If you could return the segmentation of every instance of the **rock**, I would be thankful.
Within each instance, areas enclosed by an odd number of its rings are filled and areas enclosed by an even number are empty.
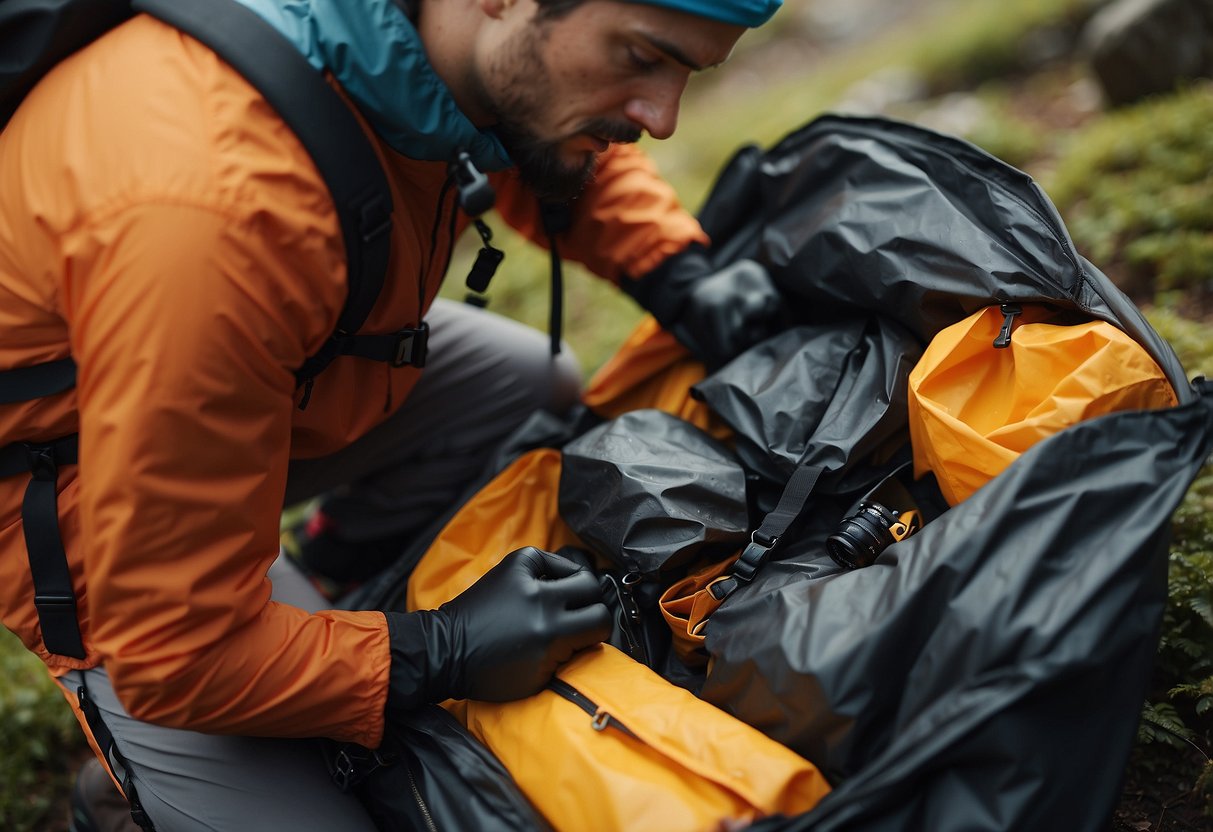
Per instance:
[[[927,85],[919,73],[901,66],[890,66],[879,70],[867,78],[857,82],[844,91],[833,109],[842,112],[860,115],[872,115],[887,114],[892,107],[920,100],[927,94]]]
[[[1148,95],[1173,91],[1181,82],[1202,77],[1213,77],[1213,0],[1115,0],[1092,18],[1083,33],[1083,45],[1106,100],[1114,106],[1132,102]]]

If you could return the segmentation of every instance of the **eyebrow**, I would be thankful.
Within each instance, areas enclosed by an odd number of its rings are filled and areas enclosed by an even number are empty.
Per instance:
[[[677,45],[658,36],[646,33],[642,36],[651,46],[667,55],[678,63],[696,72],[702,71],[710,67],[699,64],[693,60]]]

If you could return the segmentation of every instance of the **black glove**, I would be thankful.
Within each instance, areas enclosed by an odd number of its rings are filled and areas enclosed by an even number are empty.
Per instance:
[[[597,577],[590,571],[563,558],[529,546],[513,552],[461,594],[436,610],[387,614],[391,659],[387,709],[409,709],[450,698],[507,701],[535,694],[549,682],[556,668],[580,649],[605,640],[611,632],[611,618],[602,598]]]
[[[711,369],[716,369],[757,343],[777,333],[785,326],[784,305],[779,291],[765,269],[754,260],[742,259],[720,269],[714,269],[703,247],[694,246],[666,260],[659,268],[637,280],[620,280],[622,288],[654,316],[661,325]]]

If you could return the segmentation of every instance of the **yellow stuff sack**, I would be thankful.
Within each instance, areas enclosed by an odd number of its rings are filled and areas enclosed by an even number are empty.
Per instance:
[[[909,378],[909,418],[916,476],[932,471],[950,505],[961,503],[1038,441],[1081,421],[1117,411],[1171,407],[1177,404],[1174,391],[1160,368],[1141,345],[1109,323],[1096,321],[1072,325],[1048,324],[1049,310],[1041,305],[1023,305],[1022,314],[1011,318],[998,306],[987,307],[934,336]],[[1013,323],[1009,345],[993,346],[1007,320]]]
[[[793,815],[811,810],[830,788],[816,767],[765,735],[676,686],[606,644],[582,652],[560,670],[552,687],[529,699],[508,703],[466,702],[452,709],[461,712],[471,733],[487,745],[511,773],[523,793],[557,831],[590,832],[649,830],[665,832],[715,832],[725,819],[747,822],[774,813]]]
[[[605,645],[582,652],[559,670],[552,688],[515,703],[455,702],[447,706],[503,762],[523,792],[557,832],[617,831],[714,832],[726,818],[746,821],[774,813],[796,814],[810,810],[831,788],[815,766],[753,728],[669,682],[613,648]],[[433,608],[461,593],[509,552],[528,544],[551,550],[580,543],[558,516],[560,452],[543,448],[520,457],[478,493],[452,518],[418,565],[409,583],[408,608]]]

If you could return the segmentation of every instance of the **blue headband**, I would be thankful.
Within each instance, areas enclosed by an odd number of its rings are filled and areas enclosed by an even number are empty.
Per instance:
[[[782,0],[633,0],[635,1],[669,8],[682,12],[731,24],[754,28],[762,25],[771,17],[782,4]]]

